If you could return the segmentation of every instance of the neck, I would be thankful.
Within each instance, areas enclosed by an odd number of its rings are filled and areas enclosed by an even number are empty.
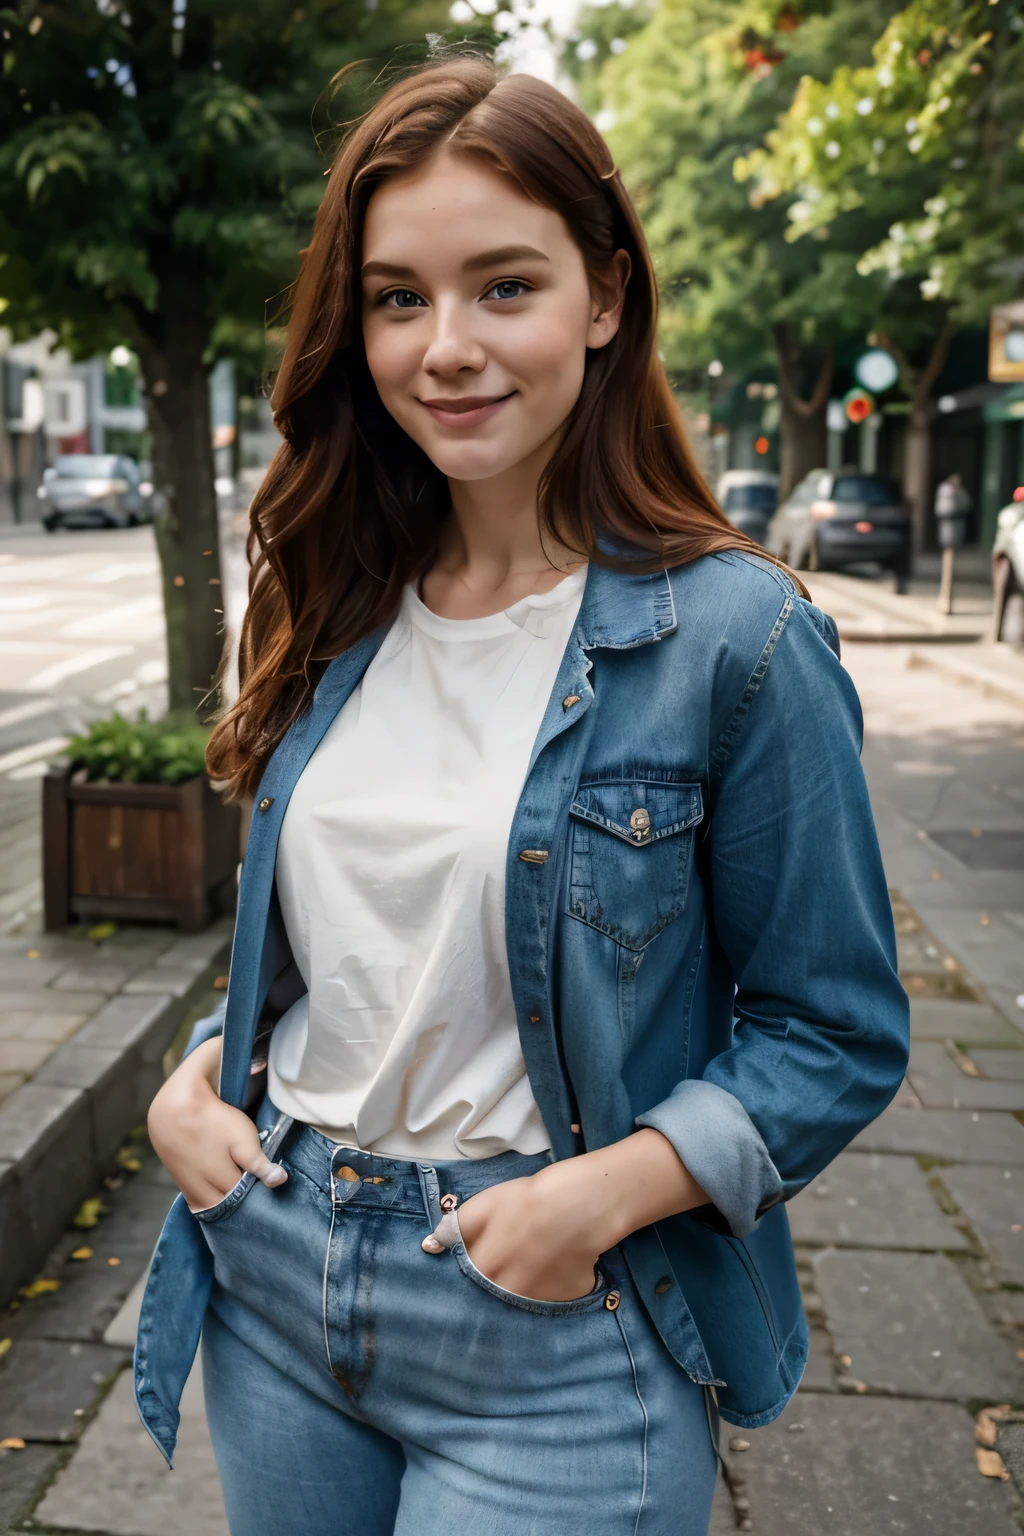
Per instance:
[[[483,480],[463,481],[449,479],[452,516],[437,565],[450,577],[481,593],[539,579],[545,581],[549,575],[555,580],[580,563],[580,555],[565,548],[550,535],[542,536],[538,516],[538,493],[541,476],[553,450],[555,442],[547,442],[526,459],[500,475]]]

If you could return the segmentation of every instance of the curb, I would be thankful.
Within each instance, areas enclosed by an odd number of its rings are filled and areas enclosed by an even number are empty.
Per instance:
[[[993,669],[972,661],[946,654],[940,648],[935,651],[911,651],[906,664],[911,667],[928,667],[942,672],[954,681],[977,688],[987,695],[1024,711],[1024,683]]]
[[[144,1120],[153,1097],[163,1082],[162,1058],[188,1012],[211,990],[215,977],[223,971],[230,953],[230,938],[223,940],[204,967],[179,993],[124,991],[112,998],[48,1059],[33,1078],[13,1091],[0,1106],[0,1303],[5,1304],[38,1269],[84,1199],[95,1192],[128,1131]]]

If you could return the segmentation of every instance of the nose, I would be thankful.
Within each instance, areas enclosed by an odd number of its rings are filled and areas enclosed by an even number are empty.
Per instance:
[[[465,370],[482,373],[487,364],[487,353],[474,333],[472,313],[463,302],[454,301],[437,301],[433,307],[434,329],[423,360],[424,371],[439,377],[453,377]]]

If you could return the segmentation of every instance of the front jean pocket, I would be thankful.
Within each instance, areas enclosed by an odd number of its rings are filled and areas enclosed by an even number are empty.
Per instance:
[[[695,829],[703,819],[702,786],[637,775],[631,778],[581,783],[571,807],[568,914],[605,934],[626,948],[639,952],[681,913],[685,904],[693,852]]]
[[[480,1288],[508,1306],[526,1312],[548,1317],[562,1317],[602,1308],[611,1289],[602,1279],[594,1290],[579,1298],[562,1301],[547,1301],[523,1296],[505,1289],[491,1280],[478,1269],[468,1254],[464,1242],[454,1243],[450,1251],[454,1256],[464,1276]]]
[[[246,1172],[221,1201],[209,1207],[194,1211],[190,1213],[201,1223],[209,1225],[223,1220],[235,1211],[257,1181],[253,1174]]]

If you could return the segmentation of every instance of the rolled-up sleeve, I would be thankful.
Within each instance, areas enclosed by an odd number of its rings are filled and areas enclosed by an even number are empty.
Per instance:
[[[898,977],[891,907],[860,758],[862,720],[856,693],[828,637],[830,621],[796,598],[713,751],[711,812],[705,857],[713,938],[729,964],[736,987],[733,1044],[709,1062],[700,1080],[686,1081],[636,1122],[662,1131],[738,1237],[751,1230],[760,1212],[803,1189],[892,1098],[901,1083],[909,1052],[909,1007]]]

